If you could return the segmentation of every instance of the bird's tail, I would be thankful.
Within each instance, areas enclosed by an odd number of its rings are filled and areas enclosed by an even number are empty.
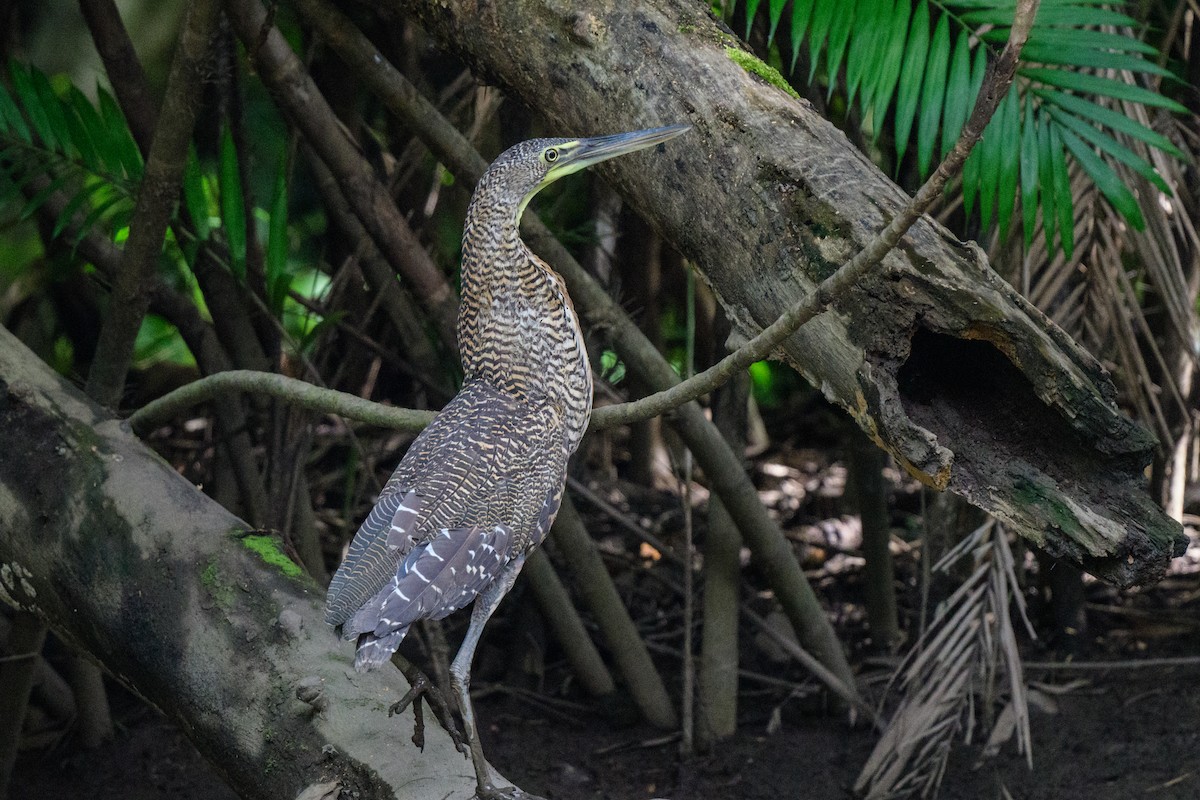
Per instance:
[[[407,632],[408,626],[398,630],[390,631],[382,637],[377,637],[372,633],[363,633],[358,638],[355,660],[355,669],[359,672],[365,672],[376,668],[389,661],[392,654],[396,651]]]

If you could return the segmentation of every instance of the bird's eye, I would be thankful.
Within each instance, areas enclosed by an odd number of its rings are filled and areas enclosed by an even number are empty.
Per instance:
[[[547,163],[554,163],[558,158],[559,154],[556,148],[548,148],[544,154],[544,158]]]

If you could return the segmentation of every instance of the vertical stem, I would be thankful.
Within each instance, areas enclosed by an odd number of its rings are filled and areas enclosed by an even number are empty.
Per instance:
[[[14,617],[8,641],[11,656],[0,662],[0,712],[0,798],[7,797],[13,768],[16,760],[21,731],[26,712],[37,659],[42,647],[47,631],[41,621],[31,613],[18,611]]]
[[[115,277],[109,310],[100,332],[95,356],[87,380],[86,391],[93,399],[113,409],[118,405],[133,356],[135,340],[150,302],[150,289],[164,237],[178,196],[199,101],[205,62],[218,11],[217,0],[197,0],[187,6],[183,28],[169,77],[164,103],[145,168],[119,270]]]
[[[861,519],[863,542],[862,547],[864,558],[865,601],[872,644],[879,651],[890,651],[899,639],[897,607],[894,585],[894,567],[890,551],[890,528],[886,492],[882,471],[887,462],[885,454],[856,426],[847,426],[850,438],[849,452],[850,488]]]
[[[695,662],[693,652],[694,603],[693,598],[693,570],[694,554],[691,492],[693,465],[692,452],[688,448],[684,453],[682,475],[683,486],[684,558],[683,592],[684,596],[683,623],[683,656],[681,713],[682,719],[681,752],[684,757],[690,757],[694,752],[694,736]],[[685,378],[690,377],[694,370],[696,325],[694,272],[690,265],[685,264],[686,276],[686,353],[684,366]]]

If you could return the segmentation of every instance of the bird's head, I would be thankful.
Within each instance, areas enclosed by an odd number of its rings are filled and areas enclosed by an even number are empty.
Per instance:
[[[515,222],[519,220],[529,201],[542,189],[556,180],[602,161],[662,143],[690,129],[690,124],[663,127],[583,139],[546,138],[525,141],[511,147],[496,159],[485,174],[477,190],[484,190],[489,200],[515,210]]]

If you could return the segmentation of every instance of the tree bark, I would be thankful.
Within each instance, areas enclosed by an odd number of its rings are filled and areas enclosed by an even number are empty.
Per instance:
[[[861,248],[903,205],[908,198],[831,124],[781,87],[701,5],[680,0],[490,3],[477,0],[387,0],[385,7],[417,14],[430,32],[468,61],[479,76],[498,82],[568,134],[585,135],[689,121],[695,130],[666,146],[666,155],[635,155],[599,166],[623,196],[699,267],[739,332],[752,337]],[[1145,491],[1142,469],[1152,456],[1152,436],[1117,410],[1114,389],[1103,367],[991,271],[982,252],[925,217],[876,270],[830,310],[789,338],[779,354],[843,408],[911,473],[932,487],[954,491],[1007,522],[1044,549],[1123,587],[1156,580],[1185,541],[1179,525],[1163,515]]]
[[[471,767],[434,722],[427,725],[424,754],[410,743],[412,712],[390,720],[385,710],[408,690],[399,674],[390,669],[355,675],[349,645],[340,645],[322,620],[323,593],[265,537],[249,537],[248,526],[199,492],[105,412],[59,378],[8,332],[0,327],[0,522],[0,600],[37,614],[65,640],[92,653],[113,676],[170,716],[238,793],[247,798],[295,798],[309,788],[318,798],[338,787],[361,798],[430,797],[470,798],[476,785]]]

